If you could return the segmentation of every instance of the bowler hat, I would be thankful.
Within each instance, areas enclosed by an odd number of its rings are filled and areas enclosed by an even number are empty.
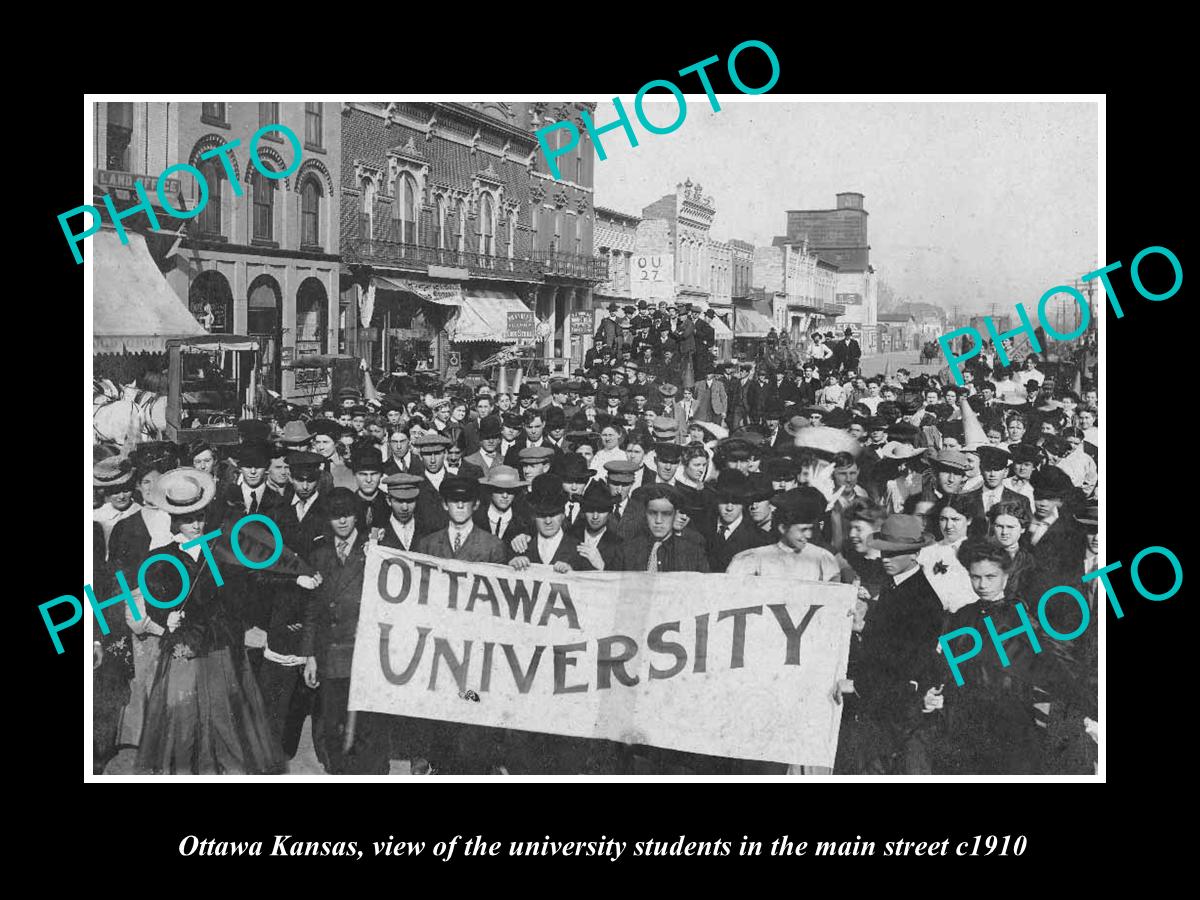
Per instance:
[[[475,479],[461,476],[451,476],[447,475],[443,480],[439,490],[441,496],[446,502],[461,501],[470,501],[477,500],[479,496],[479,486]]]
[[[234,456],[241,467],[250,468],[264,468],[268,466],[272,455],[272,451],[269,445],[263,441],[251,441],[239,445],[229,452]]]
[[[561,514],[568,497],[560,477],[551,473],[546,473],[536,477],[533,481],[527,499],[530,508],[535,516],[549,516]]]
[[[718,503],[730,503],[743,504],[747,502],[747,475],[737,469],[722,471],[712,487],[712,494]]]
[[[580,500],[580,509],[584,512],[607,512],[611,510],[617,499],[601,481],[593,481],[586,488]]]
[[[796,489],[776,494],[769,499],[776,510],[772,524],[797,525],[817,525],[826,513],[826,502],[824,496],[817,489],[806,486],[802,486]]]
[[[353,472],[368,471],[382,471],[384,466],[379,451],[369,446],[363,446],[354,450],[351,457],[351,468]]]
[[[1039,495],[1051,499],[1058,499],[1067,497],[1074,491],[1074,485],[1069,475],[1060,468],[1053,466],[1045,466],[1034,472],[1029,480],[1034,492],[1035,498]]]

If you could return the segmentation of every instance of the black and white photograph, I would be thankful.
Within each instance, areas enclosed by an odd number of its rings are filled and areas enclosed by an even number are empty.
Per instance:
[[[91,580],[86,592],[43,606],[47,643],[91,642],[86,779],[233,776],[308,781],[342,777],[700,779],[1103,778],[1100,648],[1106,597],[1100,534],[1105,455],[1100,324],[1112,301],[1103,270],[1103,97],[813,98],[769,93],[693,93],[613,99],[234,99],[222,102],[88,95],[92,197],[58,221],[88,284],[90,345]],[[1139,259],[1147,291],[1166,292],[1174,256]]]

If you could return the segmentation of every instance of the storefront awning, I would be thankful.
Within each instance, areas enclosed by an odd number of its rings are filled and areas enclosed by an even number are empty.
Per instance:
[[[93,236],[94,282],[93,353],[164,352],[167,339],[206,335],[205,331],[154,263],[142,235],[128,234],[129,244],[122,245],[115,231],[102,230]]]
[[[514,343],[515,339],[506,337],[508,323],[507,316],[509,312],[529,313],[529,309],[514,293],[502,291],[468,290],[463,293],[463,300],[458,313],[446,327],[452,342],[461,343],[483,342]]]
[[[420,281],[398,277],[376,275],[372,276],[372,285],[378,290],[386,290],[411,293],[428,302],[441,305],[456,306],[461,303],[463,291],[458,284],[437,283]]]
[[[733,338],[733,334],[729,328],[719,316],[715,316],[707,320],[713,328],[716,340],[729,340]]]
[[[734,336],[738,338],[765,338],[774,325],[772,321],[759,312],[749,309],[735,308],[735,319]]]

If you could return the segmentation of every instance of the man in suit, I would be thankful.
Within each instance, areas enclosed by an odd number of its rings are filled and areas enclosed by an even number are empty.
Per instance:
[[[217,499],[212,505],[217,511],[206,515],[206,529],[210,531],[219,527],[227,535],[238,521],[248,514],[261,514],[277,522],[286,520],[290,506],[279,493],[269,489],[266,484],[266,474],[272,452],[268,444],[256,441],[238,446],[235,451],[239,466],[238,482],[218,489]],[[246,593],[242,607],[242,620],[245,627],[245,647],[256,674],[261,664],[266,643],[273,593],[264,581],[251,576],[247,579]]]
[[[712,489],[716,503],[717,521],[715,530],[706,534],[706,551],[711,572],[725,572],[733,558],[744,550],[752,549],[770,542],[744,513],[747,502],[747,475],[737,470],[722,471]]]
[[[593,546],[597,548],[603,564],[594,567],[598,569],[612,572],[624,570],[623,542],[620,537],[611,531],[608,526],[614,503],[614,496],[603,482],[593,481],[587,487],[580,501],[581,515],[570,531],[582,546]]]
[[[715,372],[709,371],[705,373],[704,380],[696,383],[694,390],[696,400],[693,418],[703,421],[718,424],[723,424],[728,408],[728,400],[724,381],[717,376]]]
[[[380,490],[384,464],[376,450],[372,447],[363,445],[358,447],[352,454],[351,462],[357,484],[355,495],[361,506],[358,518],[358,527],[369,539],[373,537],[377,538],[390,514],[390,510],[386,493]]]
[[[480,499],[480,485],[476,481],[450,475],[443,480],[439,489],[447,522],[446,526],[419,539],[416,552],[442,559],[500,564],[506,563],[509,555],[500,539],[475,524],[474,517]],[[430,736],[430,761],[436,769],[444,774],[490,774],[501,759],[504,730],[451,723],[433,723],[424,729]]]
[[[311,559],[321,578],[315,601],[308,607],[304,631],[315,636],[303,675],[307,687],[318,689],[313,730],[314,747],[328,774],[386,774],[389,770],[389,717],[365,711],[348,712],[350,672],[363,585],[367,536],[357,528],[357,516],[362,505],[347,487],[332,490],[326,508],[330,530],[313,551]]]
[[[582,457],[574,452],[560,457],[561,463],[559,472],[567,497],[565,504],[564,528],[572,531],[581,523],[583,515],[581,502],[584,491],[594,474]]]
[[[478,480],[484,476],[482,468],[464,459],[465,437],[460,425],[452,425],[446,429],[445,436],[451,441],[446,451],[444,466],[448,475],[457,475]]]
[[[614,508],[608,526],[619,538],[626,541],[645,530],[645,508],[642,500],[634,500],[631,496],[637,464],[624,460],[615,460],[605,464],[606,480],[614,500]]]
[[[419,531],[416,514],[417,504],[423,482],[421,475],[405,473],[398,473],[384,477],[383,482],[391,512],[383,528],[383,534],[379,541],[380,546],[389,547],[409,552],[413,551],[417,541],[423,534]]]
[[[514,546],[517,553],[509,562],[518,572],[533,564],[549,565],[560,575],[572,571],[591,571],[603,568],[603,561],[596,545],[581,545],[578,538],[564,530],[564,507],[568,497],[560,478],[550,472],[536,478],[531,486],[529,501],[536,532]]]
[[[975,520],[972,530],[972,537],[982,537],[986,534],[987,526],[986,515],[996,503],[1003,501],[1017,502],[1025,508],[1027,516],[1032,516],[1032,507],[1028,497],[1005,486],[1004,482],[1009,470],[1011,455],[1007,449],[985,445],[978,448],[975,452],[979,459],[980,474],[983,482],[981,487],[965,495],[976,500],[984,515]]]
[[[859,343],[853,337],[853,329],[849,326],[844,329],[844,339],[835,347],[839,348],[835,354],[841,366],[841,370],[846,372],[858,370],[862,352]]]
[[[520,479],[517,470],[501,464],[492,469],[490,473],[479,481],[487,498],[487,503],[478,505],[473,517],[475,525],[498,538],[506,547],[517,534],[531,534],[533,530],[532,517],[526,514],[527,505],[523,504],[521,509],[514,508],[518,493],[530,483]]]
[[[497,466],[503,464],[503,457],[499,452],[502,428],[500,419],[494,416],[489,416],[480,421],[477,428],[478,440],[478,447],[474,452],[464,458],[464,463],[469,463],[479,469],[482,473],[481,477],[486,477]]]
[[[752,363],[744,362],[739,365],[736,376],[728,378],[726,386],[728,413],[728,424],[731,431],[740,427],[748,421],[750,407],[753,401],[751,394],[756,390],[756,383],[752,374]],[[728,363],[726,367],[727,374],[731,371]]]
[[[563,452],[561,448],[554,446],[545,434],[546,419],[545,414],[542,410],[532,409],[526,412],[523,417],[524,434],[511,446],[504,458],[504,464],[516,468],[519,464],[519,452],[528,447],[547,447],[552,449],[556,455]]]
[[[394,428],[388,440],[388,444],[390,457],[384,467],[383,474],[388,475],[404,472],[416,474],[422,474],[425,469],[419,455],[411,445],[408,426],[404,425]]]
[[[677,332],[678,349],[682,373],[682,386],[689,389],[693,384],[695,377],[695,357],[696,351],[695,324],[697,307],[689,305],[684,310],[678,321]]]
[[[274,517],[284,537],[285,545],[296,551],[302,558],[308,559],[315,540],[327,529],[328,523],[324,517],[324,493],[319,490],[322,458],[317,454],[307,451],[293,451],[286,456],[292,486],[290,503],[287,510]]]
[[[695,352],[695,375],[697,379],[702,378],[712,371],[714,366],[712,350],[715,343],[715,331],[711,323],[715,316],[715,312],[710,308],[701,316],[695,317],[694,324]]]
[[[1035,562],[1045,574],[1049,584],[1058,585],[1077,583],[1079,575],[1076,569],[1086,543],[1086,537],[1070,515],[1063,514],[1064,502],[1078,495],[1078,490],[1065,472],[1055,466],[1043,466],[1033,473],[1030,480],[1034,493],[1033,516],[1022,542],[1033,554]]]
[[[867,546],[880,552],[888,582],[868,613],[857,651],[852,650],[848,676],[835,686],[834,698],[839,702],[847,695],[855,694],[854,706],[847,709],[847,717],[857,711],[852,771],[862,774],[930,774],[932,770],[929,752],[929,720],[922,712],[936,703],[940,682],[931,682],[944,615],[943,605],[918,564],[917,553],[933,539],[924,533],[922,520],[916,516],[890,515],[877,534],[867,540]],[[945,680],[945,664],[941,662],[941,680]]]

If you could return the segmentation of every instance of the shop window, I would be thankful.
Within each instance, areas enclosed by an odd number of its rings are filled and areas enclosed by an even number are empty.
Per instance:
[[[253,239],[259,241],[273,241],[273,207],[275,188],[275,181],[266,178],[258,169],[254,167],[251,178],[253,210]]]
[[[303,246],[320,247],[320,205],[322,194],[321,188],[316,179],[310,177],[304,182],[301,192],[301,242]]]
[[[305,146],[319,149],[323,147],[322,139],[323,127],[323,112],[321,103],[305,103]]]
[[[107,103],[106,168],[111,171],[131,172],[131,156],[130,147],[132,135],[133,103]]]

